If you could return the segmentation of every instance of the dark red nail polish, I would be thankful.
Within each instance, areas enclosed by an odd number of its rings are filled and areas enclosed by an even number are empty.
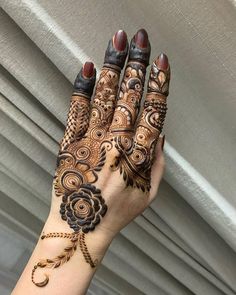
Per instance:
[[[162,139],[162,150],[163,152],[165,141],[165,134]]]
[[[126,31],[120,30],[117,32],[116,33],[113,38],[113,44],[115,48],[119,51],[121,51],[125,50],[127,41],[127,36],[125,32]]]
[[[91,62],[86,62],[83,67],[83,69],[82,73],[85,78],[91,78],[93,76],[94,70],[94,64]]]
[[[141,29],[136,33],[135,38],[135,43],[139,46],[137,47],[143,48],[147,48],[148,44],[148,35],[145,29]]]
[[[164,53],[161,53],[158,57],[156,61],[156,63],[157,65],[160,70],[167,70],[169,65],[168,58]]]

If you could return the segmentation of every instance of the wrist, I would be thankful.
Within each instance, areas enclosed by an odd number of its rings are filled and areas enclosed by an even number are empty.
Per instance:
[[[68,234],[72,235],[76,233],[70,228],[68,224],[64,221],[57,215],[50,214],[45,224],[40,237],[40,241],[47,243],[50,247],[59,247],[63,242],[63,246],[65,244],[64,240],[69,239],[65,236],[64,238],[63,234]],[[109,230],[105,228],[99,223],[94,231],[89,232],[84,234],[84,240],[86,244],[88,250],[90,254],[94,259],[98,259],[98,261],[102,260],[105,253],[113,239],[115,234]],[[42,240],[42,236],[50,234],[51,233],[60,233],[59,237],[56,237],[52,239],[48,238]],[[77,250],[81,253],[80,249]],[[60,238],[61,234],[62,238]],[[51,240],[51,242],[48,241]]]

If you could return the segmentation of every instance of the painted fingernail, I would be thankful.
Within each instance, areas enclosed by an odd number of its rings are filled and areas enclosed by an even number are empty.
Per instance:
[[[93,76],[94,72],[94,64],[91,62],[86,62],[83,67],[83,69],[82,73],[85,78],[91,78]]]
[[[136,34],[134,39],[136,44],[139,46],[137,47],[143,48],[147,48],[148,44],[148,35],[145,29],[140,29]]]
[[[122,51],[125,50],[127,41],[127,36],[125,32],[126,31],[120,30],[118,31],[117,31],[113,38],[113,44],[118,51]]]
[[[163,152],[165,141],[165,135],[163,135],[162,140],[162,146],[161,147]]]
[[[161,53],[158,57],[156,61],[156,63],[157,65],[160,70],[167,70],[169,65],[168,58],[164,53]]]

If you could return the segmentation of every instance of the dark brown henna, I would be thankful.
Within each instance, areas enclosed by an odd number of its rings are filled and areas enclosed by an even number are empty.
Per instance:
[[[129,72],[135,73],[135,69],[128,70],[123,82],[123,87],[121,84],[121,104],[118,100],[118,106],[116,109],[111,129],[114,134],[117,132],[119,134],[115,137],[116,147],[121,155],[121,156],[112,169],[118,168],[128,186],[135,186],[145,191],[150,191],[150,182],[151,168],[153,160],[153,153],[158,137],[162,130],[167,109],[166,98],[168,96],[170,75],[170,69],[167,57],[162,53],[152,65],[148,85],[148,91],[141,116],[136,129],[134,140],[131,132],[129,133],[126,131],[132,131],[132,119],[135,113],[135,109],[132,105],[131,100],[128,101],[126,108],[119,105],[127,103],[123,98],[128,96],[130,91],[129,86],[129,79],[132,80],[132,76]],[[137,90],[132,93],[131,97],[138,97],[138,92]],[[128,85],[125,89],[124,85]]]
[[[97,266],[98,262],[98,260],[93,261],[89,252],[88,251],[85,241],[85,234],[83,233],[79,235],[79,242],[80,248],[82,252],[86,262],[93,268],[95,268]]]
[[[114,116],[110,129],[115,138],[115,146],[120,153],[120,159],[116,161],[112,168],[114,170],[116,165],[122,175],[127,186],[136,186],[144,191],[150,189],[149,180],[150,176],[145,174],[145,170],[149,169],[148,164],[150,159],[148,150],[144,147],[137,145],[133,138],[134,127],[138,115],[143,92],[143,88],[145,79],[146,67],[149,63],[150,51],[150,45],[147,33],[144,29],[139,30],[131,41],[129,56],[129,61],[126,68],[123,80],[121,84],[119,96]]]
[[[145,77],[146,69],[144,65],[138,62],[129,62],[126,67],[124,78],[121,84],[120,89],[119,96],[113,119],[110,130],[115,136],[124,132],[130,134],[127,136],[131,137],[133,136],[134,126],[139,110],[140,102],[142,97],[144,81]]]
[[[34,268],[32,272],[32,280],[35,285],[39,287],[43,287],[48,283],[49,279],[47,274],[44,281],[37,283],[34,279],[34,274],[37,268],[51,267],[52,268],[58,267],[69,260],[74,253],[78,243],[86,262],[95,267],[97,262],[92,260],[87,248],[85,241],[85,233],[94,230],[106,213],[107,207],[99,189],[92,185],[98,178],[97,174],[102,168],[105,163],[107,151],[111,150],[112,146],[108,132],[109,125],[113,116],[116,100],[120,72],[124,65],[128,49],[127,38],[125,32],[119,31],[112,40],[109,41],[108,47],[105,55],[104,66],[101,72],[96,88],[94,100],[89,120],[88,121],[90,104],[89,99],[92,93],[95,77],[93,73],[91,64],[87,64],[83,70],[77,76],[74,86],[74,93],[72,97],[65,134],[61,144],[54,181],[54,189],[56,196],[61,197],[62,201],[60,209],[60,213],[63,220],[65,220],[74,231],[74,235],[63,233],[51,233],[42,236],[42,239],[58,237],[65,238],[70,238],[72,243],[69,247],[65,248],[63,253],[52,260],[48,259],[40,261]]]
[[[142,97],[146,68],[149,62],[150,50],[150,45],[145,31],[141,30],[131,41],[129,59],[121,85],[118,100],[117,94],[120,72],[124,64],[128,47],[125,33],[121,32],[109,41],[104,63],[96,88],[94,99],[89,117],[90,104],[89,100],[94,83],[93,71],[90,65],[86,75],[79,73],[74,86],[74,92],[68,117],[67,126],[58,157],[57,168],[54,179],[54,189],[56,196],[61,198],[60,214],[62,219],[73,229],[74,233],[53,233],[43,234],[41,239],[54,238],[68,238],[71,242],[70,246],[65,248],[62,254],[52,259],[45,259],[36,264],[32,272],[32,282],[39,287],[44,287],[50,279],[47,274],[44,281],[38,283],[33,279],[36,269],[45,267],[56,268],[68,261],[73,255],[78,245],[85,260],[91,267],[96,267],[98,261],[92,259],[85,242],[85,234],[95,229],[107,212],[107,206],[99,188],[95,187],[99,173],[103,168],[108,157],[114,162],[110,166],[112,171],[119,169],[127,186],[137,187],[143,191],[150,191],[150,175],[153,158],[153,151],[158,137],[162,129],[167,108],[166,103],[170,74],[168,60],[162,56],[153,63],[148,84],[148,91],[143,110],[134,135],[134,128],[139,111],[140,103]]]
[[[74,231],[77,232],[81,230],[84,233],[94,230],[96,225],[99,224],[101,219],[105,214],[107,210],[107,207],[104,200],[101,195],[101,191],[94,186],[90,184],[82,184],[79,189],[79,190],[73,193],[63,200],[60,211],[63,220],[65,220]]]
[[[159,135],[162,131],[163,126],[167,109],[166,99],[169,92],[170,70],[167,57],[162,54],[153,62],[148,83],[148,90],[144,104],[144,107],[136,129],[136,133],[134,139],[134,145],[132,153],[129,155],[127,160],[131,163],[129,167],[137,166],[137,173],[135,178],[137,187],[138,185],[143,190],[150,190],[151,168],[153,160],[153,155],[156,143]],[[132,174],[130,177],[134,177]]]

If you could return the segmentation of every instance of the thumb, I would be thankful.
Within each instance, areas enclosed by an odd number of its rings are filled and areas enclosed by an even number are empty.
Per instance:
[[[160,135],[158,139],[156,147],[154,152],[155,154],[154,155],[155,159],[151,169],[151,184],[150,197],[150,201],[152,201],[155,197],[158,190],[159,185],[163,175],[165,166],[165,162],[163,150],[165,141],[165,135]]]

